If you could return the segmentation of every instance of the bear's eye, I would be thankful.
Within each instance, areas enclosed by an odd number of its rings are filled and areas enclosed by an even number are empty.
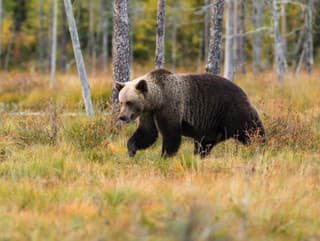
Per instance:
[[[127,100],[126,105],[130,107],[131,106],[134,104],[130,101],[128,101]]]

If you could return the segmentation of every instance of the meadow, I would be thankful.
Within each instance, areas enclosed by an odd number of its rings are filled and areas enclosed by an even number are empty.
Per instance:
[[[31,73],[0,73],[0,240],[71,240],[94,240],[98,241],[109,240],[199,241],[214,240],[272,240],[315,241],[320,239],[320,69],[316,69],[311,76],[303,73],[298,76],[287,75],[283,88],[278,87],[276,74],[268,72],[255,77],[250,73],[236,78],[235,82],[242,87],[258,110],[266,128],[268,142],[264,145],[254,144],[250,146],[244,146],[232,140],[219,144],[212,152],[211,156],[203,160],[193,156],[193,142],[189,139],[184,139],[181,149],[175,157],[164,159],[160,157],[161,139],[152,147],[139,153],[132,159],[127,156],[126,142],[136,125],[117,125],[110,107],[111,79],[109,75],[98,74],[90,78],[95,109],[95,118],[85,117],[79,82],[77,75],[58,75],[56,89],[49,89],[49,77]]]

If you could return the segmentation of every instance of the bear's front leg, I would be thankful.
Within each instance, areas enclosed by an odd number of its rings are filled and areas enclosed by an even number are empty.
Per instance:
[[[129,140],[127,144],[128,152],[129,156],[132,157],[136,154],[136,151],[141,149],[145,149],[152,145],[156,140],[158,136],[158,132],[155,125],[153,118],[151,114],[144,114],[139,117],[139,124],[137,129],[135,132]]]
[[[180,146],[181,142],[181,134],[182,136],[181,126],[179,122],[178,121],[170,120],[162,116],[157,116],[156,118],[158,126],[159,129],[162,135],[163,140],[162,149],[162,156],[166,157],[167,156],[173,156],[178,150]]]

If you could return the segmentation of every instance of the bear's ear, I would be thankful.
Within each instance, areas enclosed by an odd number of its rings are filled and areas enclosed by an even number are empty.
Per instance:
[[[136,86],[136,89],[140,91],[142,93],[147,93],[148,90],[147,83],[145,80],[141,80]]]
[[[119,91],[125,86],[125,83],[124,82],[120,82],[116,81],[115,84],[116,89]]]

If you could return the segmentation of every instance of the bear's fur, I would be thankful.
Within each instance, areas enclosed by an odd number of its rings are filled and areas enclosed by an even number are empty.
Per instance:
[[[128,142],[128,151],[130,156],[134,156],[137,150],[144,149],[150,146],[157,140],[159,130],[163,138],[162,155],[174,155],[178,150],[181,143],[181,136],[186,136],[194,139],[194,154],[200,154],[202,158],[209,154],[212,148],[220,142],[230,138],[234,138],[244,144],[249,144],[250,140],[253,135],[264,136],[264,128],[256,110],[251,104],[247,96],[242,89],[230,81],[218,76],[210,74],[174,74],[164,69],[157,69],[141,77],[126,83],[117,83],[116,86],[119,91],[120,114],[119,119],[123,121],[129,122],[137,118],[139,122],[137,129]]]

